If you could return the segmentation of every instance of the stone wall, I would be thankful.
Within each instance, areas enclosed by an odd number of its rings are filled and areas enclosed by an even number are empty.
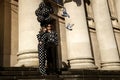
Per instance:
[[[0,3],[0,12],[1,10],[0,15],[0,66],[4,65],[2,64],[3,62],[3,35],[4,27],[3,29],[4,25],[4,1],[2,0]]]

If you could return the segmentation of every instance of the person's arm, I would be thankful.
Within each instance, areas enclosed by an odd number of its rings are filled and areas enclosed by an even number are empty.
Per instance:
[[[42,37],[44,34],[44,32],[40,31],[39,30],[39,34],[37,36],[39,44],[42,44]]]
[[[41,35],[39,34],[37,35],[38,43],[41,44],[42,44],[41,37]]]

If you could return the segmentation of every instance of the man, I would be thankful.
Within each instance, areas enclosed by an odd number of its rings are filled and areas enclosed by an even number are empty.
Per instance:
[[[47,30],[47,34],[46,32],[47,36],[47,41],[46,45],[47,53],[47,62],[49,74],[50,73],[54,74],[57,73],[57,53],[56,55],[57,51],[57,47],[56,47],[58,44],[58,38],[57,33],[53,30],[53,26],[50,24],[49,24],[46,26]]]

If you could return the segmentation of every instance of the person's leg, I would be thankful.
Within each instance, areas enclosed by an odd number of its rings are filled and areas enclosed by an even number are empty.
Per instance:
[[[39,69],[40,73],[44,75],[45,74],[46,74],[45,64],[45,60],[44,47],[43,46],[45,45],[39,45],[38,48],[39,60]]]
[[[39,57],[39,67],[40,73],[44,75],[45,74],[46,74],[45,62],[44,58],[42,58],[41,54]]]
[[[47,71],[50,73],[57,73],[57,66],[58,68],[57,61],[57,50],[56,46],[49,46],[47,49],[47,67],[48,67]]]
[[[54,45],[51,49],[52,53],[52,64],[53,68],[52,66],[53,70],[53,73],[57,73],[57,65],[58,67],[57,62],[57,51],[55,46]]]
[[[51,67],[53,67],[52,62],[53,59],[51,51],[51,47],[48,47],[47,50],[47,63],[48,69],[47,70],[49,74],[52,73],[53,69],[52,71],[53,68]]]

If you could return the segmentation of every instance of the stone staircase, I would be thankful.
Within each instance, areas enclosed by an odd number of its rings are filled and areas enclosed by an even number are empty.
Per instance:
[[[58,75],[48,75],[44,76],[40,75],[39,70],[36,68],[32,68],[18,67],[7,67],[5,68],[0,68],[0,80],[40,80],[44,79],[47,80],[45,79],[50,80],[61,80]]]
[[[76,70],[62,71],[62,74],[56,75],[51,75],[41,76],[38,69],[37,68],[33,68],[19,67],[1,67],[0,70],[0,80],[120,80],[120,71],[114,70],[109,71],[107,70]]]

